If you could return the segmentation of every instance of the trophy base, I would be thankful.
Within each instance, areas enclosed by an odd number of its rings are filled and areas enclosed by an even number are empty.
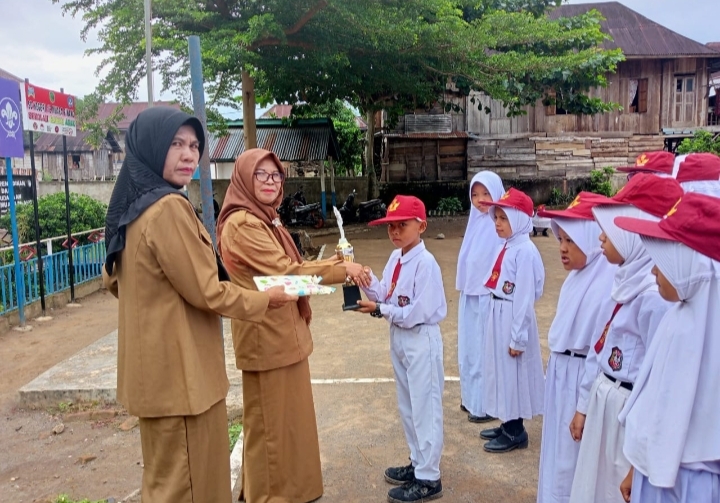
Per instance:
[[[361,292],[357,285],[349,285],[351,286],[344,285],[343,288],[344,303],[342,307],[343,311],[356,310],[360,308],[360,305],[358,305],[358,301],[362,300]]]

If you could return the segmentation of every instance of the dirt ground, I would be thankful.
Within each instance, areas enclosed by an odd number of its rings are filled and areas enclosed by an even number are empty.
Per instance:
[[[64,492],[78,498],[122,500],[140,486],[142,467],[138,429],[123,431],[118,427],[129,418],[121,411],[96,412],[94,418],[72,416],[79,406],[63,404],[51,410],[22,410],[17,408],[16,393],[21,386],[117,327],[117,300],[103,291],[81,300],[83,308],[67,308],[51,313],[54,319],[44,323],[30,322],[35,328],[29,333],[8,332],[0,335],[0,413],[3,417],[0,440],[4,452],[0,459],[0,503],[45,502]],[[327,493],[322,501],[384,501],[385,486],[375,480],[375,471],[397,457],[397,448],[392,453],[379,442],[365,444],[339,430],[333,411],[341,405],[347,408],[347,421],[361,434],[389,428],[396,433],[399,427],[394,401],[394,386],[386,384],[359,392],[340,387],[314,388]],[[478,433],[459,410],[458,383],[447,383],[445,396],[446,437],[445,459],[453,459],[453,468],[445,472],[443,481],[446,488],[444,501],[534,501],[541,420],[528,425],[531,436],[531,448],[515,456],[477,459]],[[315,352],[311,358],[313,379],[339,379],[353,377],[392,378],[392,372],[385,343],[387,329],[376,319],[377,338],[359,337],[352,327],[369,322],[355,313],[342,313],[339,308],[340,296],[313,299]],[[466,219],[431,219],[425,243],[441,265],[450,314],[441,326],[445,343],[445,376],[457,376],[457,293],[454,289],[456,262]],[[553,238],[533,238],[543,256],[547,273],[544,296],[536,306],[541,337],[545,338],[554,314],[559,289],[565,275],[557,259],[556,246]],[[380,273],[392,248],[384,229],[349,228],[357,259]],[[481,477],[485,469],[507,478],[507,485],[486,489]],[[337,234],[314,236],[313,245],[328,244],[326,257],[337,241]],[[366,499],[347,495],[348,484],[371,487]],[[532,475],[519,478],[509,474],[519,469]],[[64,424],[63,433],[54,435],[53,427]],[[370,472],[357,470],[358,459]],[[468,496],[483,490],[487,497]],[[394,445],[402,447],[402,439],[393,439]],[[542,340],[544,353],[547,358],[547,343]],[[446,236],[444,240],[435,239],[440,232]],[[108,409],[97,404],[92,410]],[[468,435],[474,438],[472,443],[466,441]],[[328,466],[327,458],[336,460]]]

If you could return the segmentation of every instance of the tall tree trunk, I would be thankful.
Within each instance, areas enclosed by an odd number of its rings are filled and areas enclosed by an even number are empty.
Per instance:
[[[243,114],[243,130],[245,150],[257,147],[256,120],[255,117],[255,92],[254,79],[247,70],[242,69],[242,92]]]
[[[379,188],[377,179],[375,174],[374,163],[374,148],[375,124],[374,111],[370,110],[366,111],[367,135],[367,140],[365,158],[365,169],[368,180],[368,199],[376,198],[379,197]]]

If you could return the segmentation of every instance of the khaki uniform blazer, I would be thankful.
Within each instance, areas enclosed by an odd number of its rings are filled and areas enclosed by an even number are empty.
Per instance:
[[[334,265],[327,262],[306,261],[301,264],[291,260],[269,226],[253,215],[245,211],[238,211],[230,215],[224,226],[221,241],[224,262],[233,281],[243,288],[256,289],[253,276],[290,275],[315,275],[323,277],[323,283],[331,284],[344,282],[346,277],[345,268],[341,265]],[[284,367],[302,361],[312,353],[313,343],[308,325],[300,316],[297,302],[292,302],[278,309],[269,310],[260,323],[253,323],[242,320],[232,320],[232,329],[237,368],[247,371],[264,371]]]
[[[264,320],[269,301],[268,294],[243,289],[229,282],[220,282],[211,239],[196,215],[190,202],[180,195],[168,195],[156,202],[126,228],[126,243],[116,262],[112,277],[103,269],[104,284],[119,300],[117,399],[131,414],[141,417],[154,417],[198,415],[226,397],[229,387],[225,368],[221,321],[218,315],[246,320],[249,325],[257,325]]]

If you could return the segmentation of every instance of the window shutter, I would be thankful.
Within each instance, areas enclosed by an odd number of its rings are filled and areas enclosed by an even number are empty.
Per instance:
[[[640,79],[638,82],[638,113],[647,113],[648,109],[648,79]]]

